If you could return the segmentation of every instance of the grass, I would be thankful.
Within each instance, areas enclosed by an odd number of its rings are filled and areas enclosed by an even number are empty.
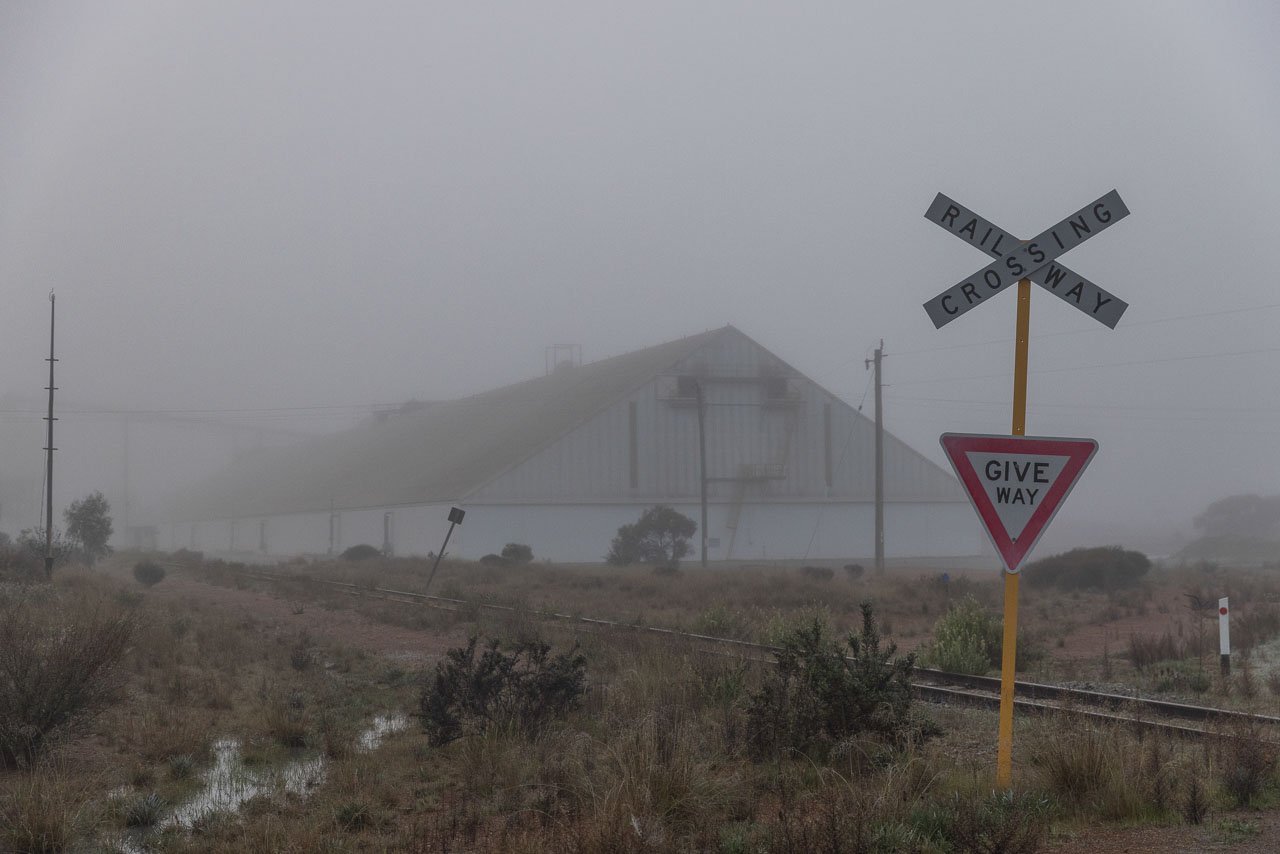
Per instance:
[[[66,850],[123,824],[106,809],[106,791],[126,786],[128,804],[153,794],[167,804],[183,804],[210,769],[214,738],[236,737],[251,771],[275,768],[301,751],[326,757],[324,780],[306,797],[277,790],[251,801],[241,814],[208,817],[191,834],[166,832],[160,840],[165,851],[322,850],[622,851],[955,850],[1036,850],[1051,826],[1080,829],[1107,822],[1231,826],[1235,781],[1249,785],[1252,808],[1266,808],[1280,797],[1274,764],[1241,768],[1256,736],[1245,732],[1235,753],[1064,720],[1017,719],[1014,794],[993,794],[995,716],[974,709],[930,709],[944,733],[933,741],[892,746],[864,737],[849,738],[814,756],[751,757],[746,739],[749,702],[764,680],[767,665],[701,654],[650,635],[592,632],[535,618],[541,608],[771,641],[815,618],[830,624],[837,639],[858,625],[858,600],[869,599],[904,649],[926,643],[939,616],[966,595],[998,614],[999,578],[914,572],[824,578],[777,566],[656,576],[646,570],[547,566],[491,567],[445,562],[436,583],[464,600],[519,605],[517,612],[445,612],[324,592],[300,583],[247,582],[217,563],[207,567],[208,580],[280,594],[308,615],[332,608],[356,608],[371,619],[422,630],[425,638],[489,635],[509,641],[540,640],[563,652],[578,643],[588,663],[582,708],[535,730],[496,725],[436,749],[416,724],[369,752],[356,747],[356,737],[376,712],[414,709],[423,667],[362,652],[324,637],[170,592],[183,574],[176,573],[134,605],[143,619],[122,665],[119,700],[53,748],[47,765],[0,775],[0,850]],[[1170,637],[1188,642],[1194,628],[1177,602],[1185,579],[1175,574],[1119,595],[1028,591],[1023,624],[1049,638],[1088,628],[1090,608],[1132,620],[1142,613],[1168,615]],[[421,561],[375,559],[361,564],[321,563],[293,567],[321,577],[413,590],[425,580]],[[114,602],[117,590],[137,587],[122,556],[115,577],[68,575],[40,594],[55,604],[90,595]],[[1109,648],[1116,679],[1151,680],[1164,664],[1140,672],[1122,655],[1129,633],[1117,633]],[[1243,575],[1233,597],[1272,595],[1275,584]],[[1272,669],[1258,662],[1254,705],[1277,702],[1263,685]],[[1076,663],[1080,678],[1097,678],[1100,661]],[[1229,701],[1246,703],[1237,685]]]

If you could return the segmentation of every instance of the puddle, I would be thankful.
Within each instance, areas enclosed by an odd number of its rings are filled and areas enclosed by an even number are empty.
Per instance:
[[[244,764],[239,739],[226,738],[215,741],[212,747],[214,763],[201,774],[202,789],[148,830],[129,831],[106,840],[108,849],[125,854],[149,854],[152,850],[146,842],[156,834],[168,830],[192,830],[218,813],[235,813],[254,798],[280,792],[306,797],[325,781],[327,771],[325,757],[318,755],[303,757],[276,767],[250,769]],[[408,717],[402,711],[376,715],[357,738],[357,748],[366,752],[376,750],[388,736],[408,728]],[[122,786],[107,793],[108,800],[119,800],[137,794],[132,787]]]
[[[360,734],[357,740],[358,748],[364,751],[371,751],[376,749],[386,737],[406,729],[408,725],[408,718],[403,712],[393,712],[375,716],[370,726]]]
[[[212,745],[214,760],[212,766],[200,775],[204,786],[195,795],[149,829],[129,831],[106,840],[108,849],[125,854],[149,854],[152,850],[148,843],[155,835],[166,830],[191,830],[217,813],[234,813],[254,798],[280,791],[306,797],[325,780],[326,764],[323,756],[313,756],[294,760],[274,768],[251,770],[243,764],[240,741],[236,739],[220,739]],[[130,787],[122,787],[107,794],[110,799],[121,799],[134,793]]]
[[[214,764],[203,774],[204,788],[159,824],[158,828],[179,827],[189,829],[217,812],[234,812],[253,798],[271,793],[278,788],[304,797],[322,783],[325,776],[325,760],[319,756],[291,761],[279,768],[256,772],[247,768],[241,759],[240,741],[233,739],[220,739],[213,744]]]

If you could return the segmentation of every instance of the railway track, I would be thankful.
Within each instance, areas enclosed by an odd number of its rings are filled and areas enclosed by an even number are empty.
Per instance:
[[[1235,729],[1280,728],[1280,717],[1175,702],[1130,695],[1087,690],[1018,680],[1015,684],[1015,709],[1030,714],[1064,714],[1189,737],[1223,737]],[[497,612],[523,613],[536,618],[572,624],[586,629],[647,634],[702,646],[700,651],[770,664],[777,647],[761,643],[558,612],[524,609],[509,605],[461,600],[442,596],[269,571],[263,568],[232,569],[239,576],[270,583],[292,583],[333,588],[349,595],[453,611],[476,608]],[[917,667],[912,685],[918,699],[931,702],[998,709],[1000,700],[1000,679]],[[182,563],[164,562],[166,567],[189,571],[194,568]]]

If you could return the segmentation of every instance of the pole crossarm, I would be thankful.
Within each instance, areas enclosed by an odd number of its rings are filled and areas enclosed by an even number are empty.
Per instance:
[[[1051,292],[1113,329],[1128,305],[1095,284],[1057,263],[1055,259],[1127,216],[1129,211],[1117,191],[1113,190],[1028,241],[1019,241],[993,224],[939,193],[926,213],[927,218],[995,258],[993,262],[925,303],[924,308],[935,326],[939,328],[1022,278],[1030,278]]]

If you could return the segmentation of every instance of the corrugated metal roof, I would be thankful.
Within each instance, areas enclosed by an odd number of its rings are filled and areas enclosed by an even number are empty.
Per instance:
[[[170,518],[187,521],[323,511],[355,508],[456,501],[670,368],[733,327],[725,327],[597,362],[557,370],[545,376],[453,401],[407,405],[400,411],[345,432],[313,439],[291,447],[267,449],[243,456],[224,473],[205,482],[170,504]]]

